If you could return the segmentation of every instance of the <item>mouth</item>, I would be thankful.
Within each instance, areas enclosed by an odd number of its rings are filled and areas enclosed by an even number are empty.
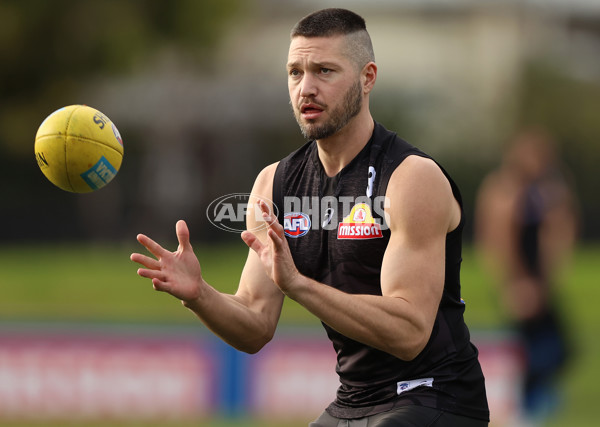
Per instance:
[[[312,103],[305,103],[307,104],[302,104],[300,108],[300,112],[303,118],[310,120],[318,118],[323,112],[324,108],[316,104]]]

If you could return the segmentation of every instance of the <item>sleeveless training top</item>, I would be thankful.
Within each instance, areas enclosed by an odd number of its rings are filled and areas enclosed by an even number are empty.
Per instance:
[[[274,178],[273,199],[296,265],[301,273],[317,281],[351,294],[381,295],[380,274],[383,256],[390,237],[384,214],[386,188],[393,171],[409,155],[428,156],[376,123],[370,141],[350,163],[334,177],[327,177],[318,156],[316,141],[309,142],[279,162]],[[388,410],[398,405],[415,404],[431,407],[474,418],[489,419],[489,414],[483,376],[478,360],[478,351],[470,342],[470,335],[463,318],[464,304],[460,295],[460,272],[463,218],[460,225],[447,235],[444,291],[430,339],[423,351],[413,361],[406,361],[348,338],[323,324],[337,354],[337,371],[341,382],[336,399],[326,410],[337,418],[359,418]],[[462,207],[461,197],[457,187],[444,170],[455,197]]]

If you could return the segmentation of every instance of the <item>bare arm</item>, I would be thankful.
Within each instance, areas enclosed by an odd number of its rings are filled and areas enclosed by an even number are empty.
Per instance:
[[[390,217],[391,238],[384,257],[381,275],[382,296],[347,294],[303,276],[295,269],[281,226],[269,215],[264,216],[271,224],[268,232],[269,244],[265,245],[246,234],[244,239],[259,255],[267,272],[286,295],[297,301],[329,326],[350,338],[387,352],[405,360],[411,360],[419,354],[429,339],[443,290],[445,265],[445,235],[459,224],[460,210],[447,180],[439,168],[432,161],[417,157],[409,157],[394,173],[390,181],[387,194],[391,203],[386,212]]]
[[[284,296],[280,290],[265,273],[255,253],[250,251],[242,273],[238,289],[235,295],[221,293],[207,283],[202,277],[200,264],[193,251],[190,241],[188,228],[184,221],[179,221],[175,227],[179,243],[178,251],[170,252],[145,235],[138,235],[138,241],[153,254],[155,258],[136,253],[131,255],[131,259],[146,268],[137,269],[140,276],[151,279],[155,290],[166,292],[181,300],[184,306],[192,310],[207,327],[226,342],[240,350],[253,353],[261,349],[273,336],[280,314]],[[257,178],[252,192],[253,196],[270,200],[272,196],[272,181],[276,164],[263,169]],[[247,217],[247,228],[255,230],[258,239],[266,239],[266,229],[260,227],[262,220],[256,218],[253,207],[249,207]]]
[[[520,189],[519,182],[499,169],[486,177],[481,185],[476,198],[475,215],[475,241],[482,264],[488,269],[492,277],[497,278],[499,284],[509,280],[519,269],[520,257],[517,250],[515,217]]]

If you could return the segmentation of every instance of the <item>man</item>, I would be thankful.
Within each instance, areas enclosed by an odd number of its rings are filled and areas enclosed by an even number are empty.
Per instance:
[[[463,219],[458,189],[435,162],[373,121],[369,109],[369,96],[378,75],[371,44],[363,18],[345,9],[324,9],[302,19],[292,31],[287,67],[290,98],[294,113],[308,143],[282,161],[265,168],[257,177],[251,194],[259,201],[247,214],[247,231],[241,236],[250,249],[236,295],[222,294],[203,281],[199,264],[190,245],[188,228],[182,220],[175,225],[180,248],[172,254],[144,235],[137,238],[157,259],[134,253],[131,259],[145,266],[137,274],[152,280],[154,288],[179,298],[211,330],[235,348],[252,353],[259,351],[273,337],[285,295],[295,300],[321,320],[337,352],[340,381],[337,398],[311,426],[414,426],[486,426],[489,418],[483,376],[463,318],[464,304],[460,298],[459,269]],[[269,199],[279,208],[279,219],[274,214]]]
[[[531,423],[539,423],[553,415],[560,402],[560,378],[571,351],[569,334],[555,290],[560,283],[561,269],[572,255],[578,232],[578,201],[569,179],[569,173],[559,159],[553,136],[541,128],[527,128],[517,133],[508,146],[500,165],[486,176],[479,190],[476,214],[476,236],[479,250],[492,277],[498,278],[500,300],[513,328],[523,347],[525,359],[522,395],[523,415]]]

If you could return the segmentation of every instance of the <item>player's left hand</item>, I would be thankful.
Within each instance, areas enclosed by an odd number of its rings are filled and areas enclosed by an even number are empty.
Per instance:
[[[268,276],[284,293],[288,294],[293,288],[297,279],[301,276],[294,263],[287,241],[285,237],[283,228],[264,201],[259,201],[258,203],[262,216],[268,227],[267,232],[268,241],[264,243],[255,235],[248,231],[243,232],[241,237],[248,246],[250,248],[255,251],[262,263]]]

